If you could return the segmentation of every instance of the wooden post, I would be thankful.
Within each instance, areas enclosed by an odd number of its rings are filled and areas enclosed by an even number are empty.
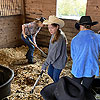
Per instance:
[[[22,0],[22,19],[23,21],[21,22],[25,23],[25,0]]]

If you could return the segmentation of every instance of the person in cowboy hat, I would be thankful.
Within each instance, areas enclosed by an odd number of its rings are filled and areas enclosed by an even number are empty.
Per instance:
[[[73,76],[73,80],[79,83],[80,84],[84,85],[87,89],[90,89],[92,81],[94,80],[95,75],[98,76],[99,76],[99,67],[98,65],[99,61],[98,61],[100,46],[100,40],[98,36],[94,33],[95,32],[91,30],[91,27],[97,24],[99,22],[92,22],[92,20],[90,16],[82,16],[79,21],[79,22],[75,24],[76,29],[80,30],[80,32],[72,39],[71,44],[71,56],[73,61],[72,68],[71,72]]]
[[[33,55],[35,47],[27,40],[30,39],[33,43],[34,41],[34,43],[37,47],[35,39],[38,32],[40,31],[41,27],[43,27],[43,24],[42,24],[44,20],[47,20],[43,17],[42,16],[39,20],[39,18],[32,22],[25,24],[22,25],[22,32],[21,37],[22,39],[26,44],[29,48],[29,49],[26,54],[26,59],[28,59],[28,63],[30,64],[34,64],[35,62],[33,59]]]
[[[50,15],[48,20],[45,20],[43,23],[43,24],[48,25],[48,29],[51,35],[50,43],[49,46],[48,55],[46,59],[46,60],[42,66],[42,70],[46,70],[46,67],[49,66],[48,71],[48,75],[52,78],[54,82],[57,82],[59,80],[59,76],[63,68],[64,68],[67,61],[67,47],[66,43],[67,43],[65,34],[61,31],[61,29],[64,25],[64,21],[58,18],[54,15]]]

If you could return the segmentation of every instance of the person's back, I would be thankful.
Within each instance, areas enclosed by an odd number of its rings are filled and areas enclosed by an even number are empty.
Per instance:
[[[74,50],[72,51],[74,51],[72,55],[73,61],[74,59],[73,64],[74,68],[72,69],[72,73],[74,74],[74,73],[78,73],[76,74],[77,78],[79,76],[83,76],[85,77],[85,75],[87,75],[91,77],[91,73],[96,73],[97,76],[99,73],[100,72],[96,69],[99,69],[98,63],[99,51],[99,47],[100,47],[97,36],[96,35],[93,31],[89,30],[82,30],[84,31],[80,31],[76,37],[72,40],[73,44],[72,42],[72,47]],[[75,70],[78,71],[78,72],[73,71],[76,67],[74,66],[78,66],[79,70]],[[74,49],[73,47],[74,44]],[[80,75],[79,74],[80,71]],[[87,71],[84,71],[85,70]]]
[[[72,39],[71,46],[71,56],[73,61],[72,70],[73,80],[83,85],[88,89],[91,87],[91,84],[94,79],[95,75],[98,76],[99,76],[99,62],[98,60],[100,48],[100,41],[99,36],[94,33],[91,29],[91,26],[98,24],[98,22],[96,21],[92,22],[92,20],[90,16],[82,16],[79,21],[79,22],[75,24],[75,28],[81,31]]]

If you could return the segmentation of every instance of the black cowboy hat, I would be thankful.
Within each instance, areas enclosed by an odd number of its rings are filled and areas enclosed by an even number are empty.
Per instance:
[[[46,18],[42,17],[41,16],[40,21],[43,23],[44,20],[46,20]]]
[[[65,76],[67,77],[64,77],[60,78],[58,82],[54,83],[52,83],[48,85],[41,90],[41,92],[40,92],[44,99],[45,100],[96,100],[92,94],[84,87],[78,83],[73,80],[69,77]]]
[[[42,22],[42,23],[47,19],[43,17],[40,18],[36,18],[36,20],[38,20]]]
[[[90,16],[82,16],[79,21],[79,23],[77,22],[76,21],[75,28],[79,30],[80,26],[78,25],[84,25],[84,24],[93,26],[94,25],[98,24],[98,22],[96,21],[92,22],[92,20]]]

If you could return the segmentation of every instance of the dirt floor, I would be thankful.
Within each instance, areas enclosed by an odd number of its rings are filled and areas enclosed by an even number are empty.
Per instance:
[[[26,46],[22,46],[20,47],[12,48],[8,48],[0,49],[0,64],[4,66],[9,67],[13,70],[14,70],[14,77],[11,83],[11,95],[7,97],[10,100],[43,100],[42,96],[40,94],[40,90],[41,92],[42,88],[49,84],[53,82],[51,78],[47,75],[47,71],[44,73],[43,74],[34,90],[33,94],[30,94],[30,92],[33,86],[41,71],[41,67],[46,58],[42,57],[40,52],[38,51],[40,50],[35,49],[34,56],[34,60],[37,62],[34,64],[27,64],[27,61],[25,55],[28,49],[28,47]],[[66,75],[71,77],[71,73],[70,73],[72,62],[70,58],[68,58],[68,61],[65,68],[62,72],[60,76],[60,77],[65,76],[66,76]],[[40,48],[46,53],[48,52],[48,48]]]

